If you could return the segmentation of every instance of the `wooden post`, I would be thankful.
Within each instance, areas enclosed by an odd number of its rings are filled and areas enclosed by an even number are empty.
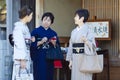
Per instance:
[[[93,16],[93,20],[96,20],[97,18],[97,16]]]
[[[44,1],[45,0],[36,0],[36,13],[35,11],[36,15],[35,13],[36,19],[36,24],[35,22],[36,25],[34,26],[39,27],[41,19],[41,17],[43,13]]]
[[[60,75],[59,77],[60,73],[60,68],[57,68],[57,80],[61,79],[60,78]]]

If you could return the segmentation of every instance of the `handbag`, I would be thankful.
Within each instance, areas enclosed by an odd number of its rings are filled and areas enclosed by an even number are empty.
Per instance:
[[[46,55],[46,59],[49,60],[62,60],[63,58],[62,50],[61,49],[59,45],[57,43],[56,46],[51,46],[53,45],[49,46],[49,48],[47,50]]]
[[[26,72],[25,73],[21,73],[21,68],[19,68],[19,72],[18,73],[15,77],[15,80],[33,80],[33,74],[28,72],[27,68],[25,68]]]
[[[98,73],[102,72],[103,68],[103,55],[101,54],[102,55],[97,55],[97,53],[95,49],[95,47],[93,44],[91,48],[87,46],[85,47],[89,50],[87,50],[89,54],[89,55],[87,54],[81,54],[82,57],[79,59],[81,60],[80,67],[80,72],[87,73]],[[92,54],[91,56],[90,54],[90,52]]]

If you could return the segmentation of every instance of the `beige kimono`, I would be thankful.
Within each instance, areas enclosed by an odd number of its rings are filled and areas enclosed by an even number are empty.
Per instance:
[[[92,74],[88,73],[83,73],[79,71],[80,59],[80,54],[73,54],[72,51],[72,44],[75,43],[81,43],[81,37],[83,37],[83,36],[87,38],[88,42],[89,46],[90,45],[94,44],[95,46],[95,41],[94,34],[90,31],[89,27],[85,24],[79,27],[77,27],[72,31],[70,39],[69,44],[67,55],[66,60],[68,61],[72,61],[72,69],[71,80],[92,80]],[[88,53],[86,51],[85,49],[85,53]]]
[[[16,75],[18,75],[20,66],[20,61],[17,60],[21,59],[25,59],[27,62],[26,63],[26,67],[29,73],[30,71],[30,65],[31,61],[30,56],[30,42],[31,36],[29,31],[28,26],[23,23],[19,21],[20,22],[16,22],[15,25],[15,27],[13,31],[14,44],[14,48],[13,61],[14,61],[13,68],[12,80],[15,80]],[[25,68],[23,71],[21,68],[21,71],[26,72]]]

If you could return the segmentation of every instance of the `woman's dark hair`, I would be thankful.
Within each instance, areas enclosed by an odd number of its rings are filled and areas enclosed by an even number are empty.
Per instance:
[[[41,19],[42,21],[44,17],[50,17],[51,23],[51,25],[54,21],[54,16],[51,12],[48,12],[44,13]]]
[[[33,12],[32,9],[27,6],[23,6],[19,11],[18,14],[19,12],[19,18],[22,19],[26,16],[31,14]]]
[[[13,35],[14,34],[9,34],[8,39],[9,39],[9,43],[10,43],[12,47],[14,46]]]
[[[89,11],[86,9],[80,9],[76,11],[75,14],[78,14],[79,18],[84,17],[84,21],[82,22],[86,22],[88,20],[89,16]]]

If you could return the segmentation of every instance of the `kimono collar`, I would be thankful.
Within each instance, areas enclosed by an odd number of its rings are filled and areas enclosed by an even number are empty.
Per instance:
[[[50,28],[49,26],[47,29],[42,26],[41,25],[42,29],[47,30],[51,29]]]
[[[21,20],[19,20],[20,23],[26,26],[28,24],[25,23]]]
[[[14,25],[17,26],[25,27],[26,26],[27,28],[27,25],[20,21],[17,22],[16,21]]]
[[[78,32],[81,28],[82,29],[83,26],[77,26],[76,30],[77,29]]]
[[[82,26],[78,26],[76,27],[77,31],[78,31],[82,29],[86,29],[87,27],[84,23]]]

